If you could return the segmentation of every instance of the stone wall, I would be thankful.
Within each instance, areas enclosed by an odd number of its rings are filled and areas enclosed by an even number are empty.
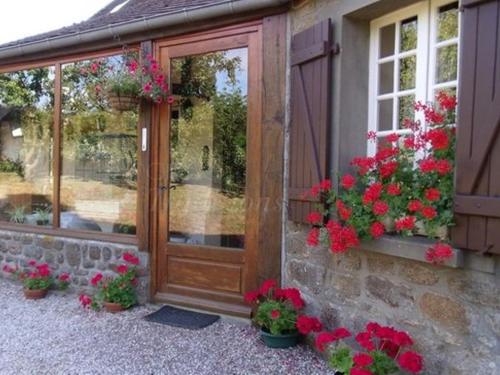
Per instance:
[[[76,293],[87,292],[93,293],[89,280],[98,272],[111,276],[116,275],[116,267],[122,263],[121,258],[122,254],[126,252],[132,253],[140,258],[138,293],[140,303],[147,302],[149,290],[149,261],[147,253],[139,252],[137,247],[117,244],[42,235],[14,232],[0,231],[0,264],[3,269],[3,264],[18,265],[25,268],[29,260],[34,259],[40,262],[46,262],[56,274],[66,272],[71,275],[71,283],[70,290]],[[7,274],[0,269],[0,277],[12,277]]]
[[[356,249],[344,255],[334,255],[326,249],[309,247],[305,244],[307,228],[288,223],[285,284],[300,288],[309,304],[311,312],[319,315],[329,328],[343,326],[359,331],[370,319],[409,331],[417,342],[416,348],[424,355],[426,363],[426,375],[455,375],[459,374],[490,375],[500,373],[500,261],[496,259],[496,274],[435,266],[425,263]]]

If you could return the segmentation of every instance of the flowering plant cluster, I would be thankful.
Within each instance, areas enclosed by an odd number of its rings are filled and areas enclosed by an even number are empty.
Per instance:
[[[299,313],[304,307],[305,303],[298,289],[294,288],[278,288],[276,280],[266,280],[258,290],[245,293],[245,301],[250,304],[257,304],[257,310],[254,319],[255,322],[266,331],[274,335],[279,335],[299,332],[304,335],[314,332],[320,332],[322,328],[322,324],[316,317],[304,315]]]
[[[39,290],[48,289],[55,286],[57,289],[64,290],[68,288],[70,280],[70,275],[66,273],[62,273],[55,278],[47,262],[38,264],[36,260],[30,260],[28,263],[28,269],[23,270],[17,266],[13,266],[5,264],[2,271],[13,274],[18,280],[22,281],[25,288],[31,290]]]
[[[129,53],[124,56],[123,64],[116,64],[108,63],[104,58],[92,60],[81,67],[80,74],[85,77],[88,84],[93,87],[95,94],[98,99],[103,99],[103,94],[110,93],[120,96],[142,97],[159,104],[166,102],[170,104],[174,101],[173,97],[169,94],[168,78],[161,68],[159,63],[150,55],[145,56],[139,60],[137,53]]]
[[[96,274],[91,280],[91,285],[97,288],[97,292],[93,298],[84,294],[80,295],[79,300],[82,306],[85,308],[89,307],[95,310],[99,310],[104,303],[116,303],[127,309],[136,304],[137,300],[135,288],[137,284],[137,267],[140,263],[137,257],[130,253],[125,253],[122,258],[126,262],[118,266],[116,270],[120,276],[114,278],[110,277],[106,277],[101,273]]]
[[[423,357],[410,349],[413,344],[413,340],[406,332],[397,330],[392,327],[380,325],[374,322],[366,324],[366,330],[357,334],[354,339],[363,350],[354,354],[344,340],[352,336],[351,332],[344,328],[338,328],[331,332],[322,332],[316,338],[316,348],[322,352],[327,351],[331,367],[347,375],[387,375],[401,372],[413,374],[420,374],[423,369]]]
[[[446,242],[439,230],[453,225],[452,197],[453,193],[453,171],[455,147],[455,129],[453,125],[455,116],[456,99],[442,91],[437,97],[437,105],[415,103],[415,109],[423,115],[427,126],[423,127],[419,121],[405,120],[403,125],[409,133],[401,135],[394,133],[378,140],[378,150],[374,156],[353,158],[351,164],[356,170],[355,175],[347,174],[340,177],[338,195],[334,190],[330,181],[326,180],[315,186],[305,194],[321,199],[318,211],[309,213],[308,220],[313,226],[308,236],[308,244],[315,246],[321,243],[329,247],[333,253],[342,253],[355,246],[363,239],[376,239],[388,232],[396,232],[402,235],[409,236],[420,233],[439,241],[428,250],[426,257],[428,261],[435,263],[443,262],[454,254],[451,248]],[[377,138],[376,133],[369,133],[368,138],[375,142]],[[329,219],[330,215],[338,219]]]

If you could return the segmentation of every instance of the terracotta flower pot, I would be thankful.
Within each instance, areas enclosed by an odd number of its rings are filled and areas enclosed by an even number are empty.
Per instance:
[[[117,313],[125,310],[123,306],[117,303],[105,302],[104,301],[103,305],[106,311],[110,313]]]
[[[25,288],[23,291],[26,299],[32,300],[36,300],[45,298],[48,292],[48,289],[33,289],[33,290]]]
[[[139,98],[134,96],[118,95],[114,93],[108,93],[108,99],[109,103],[113,109],[120,112],[130,111],[136,109],[139,103]]]
[[[289,334],[274,335],[268,332],[261,328],[261,337],[265,345],[270,348],[287,348],[292,347],[297,345],[300,337],[300,334],[297,332]]]

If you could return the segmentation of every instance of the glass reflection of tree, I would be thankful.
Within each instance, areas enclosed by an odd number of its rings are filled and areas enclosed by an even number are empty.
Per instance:
[[[172,170],[177,177],[182,176],[181,180],[192,170],[190,166],[201,161],[197,158],[191,161],[192,155],[188,154],[190,140],[198,138],[203,131],[200,124],[212,118],[209,125],[213,127],[212,174],[214,178],[214,182],[223,193],[231,195],[242,195],[245,185],[246,157],[246,132],[247,110],[246,98],[239,87],[237,73],[241,68],[241,57],[228,57],[224,51],[197,56],[192,56],[173,60],[172,64],[173,84],[173,92],[179,99],[179,112],[183,123],[192,125],[183,127],[183,136],[179,138],[179,118],[173,118],[171,132],[172,162]],[[225,75],[227,81],[222,84],[227,89],[219,90],[220,77]],[[200,171],[208,169],[205,162],[201,163]],[[198,113],[194,113],[195,106]]]

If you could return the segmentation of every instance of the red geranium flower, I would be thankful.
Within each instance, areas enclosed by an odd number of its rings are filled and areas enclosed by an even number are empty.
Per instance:
[[[306,220],[311,224],[316,225],[316,224],[320,224],[323,220],[323,216],[321,213],[317,212],[312,212],[310,213],[309,213]]]
[[[344,189],[349,190],[354,186],[356,182],[356,178],[353,176],[349,174],[345,174],[347,175],[342,176],[341,181],[341,185]]]
[[[357,353],[353,358],[354,365],[357,367],[366,367],[372,364],[373,363],[373,359],[369,354],[363,353]]]
[[[128,266],[125,264],[121,265],[120,264],[117,268],[117,272],[121,274],[124,274],[128,272]]]
[[[321,190],[326,191],[330,190],[332,187],[331,181],[328,179],[324,179],[326,180],[321,181],[319,186]]]
[[[382,236],[385,232],[385,227],[383,223],[379,222],[374,222],[370,227],[370,233],[372,237],[376,239]]]
[[[372,210],[374,214],[378,216],[382,216],[386,214],[387,213],[389,209],[389,205],[385,202],[380,200],[377,200],[373,205],[373,206]]]
[[[430,220],[435,218],[437,216],[437,212],[436,211],[433,207],[429,206],[424,206],[426,207],[422,208],[421,212],[424,217]]]
[[[370,333],[366,332],[361,332],[356,335],[355,339],[361,347],[368,351],[372,351],[376,349],[376,347],[371,338],[371,337]]]
[[[395,221],[395,225],[397,230],[399,231],[406,230],[411,230],[414,228],[416,220],[414,216],[407,216],[402,218]]]
[[[89,296],[82,294],[81,296],[80,294],[79,300],[81,304],[84,308],[88,307],[92,302],[92,300]]]
[[[278,310],[272,310],[271,313],[271,318],[275,320],[279,318],[281,316],[281,312]]]
[[[385,139],[388,143],[389,142],[393,143],[398,141],[400,136],[398,134],[394,133],[391,134],[385,137]]]
[[[399,331],[394,334],[393,338],[393,342],[397,345],[401,347],[409,346],[413,345],[413,341],[412,339],[406,332],[402,331]]]
[[[61,274],[60,274],[58,278],[60,282],[65,282],[69,281],[70,277],[71,276],[67,273],[63,273]]]
[[[410,351],[408,351],[403,353],[399,356],[397,361],[401,368],[413,374],[417,374],[421,372],[423,368],[423,358],[417,353]]]
[[[29,266],[35,267],[37,265],[37,261],[33,259],[31,259],[28,263]]]
[[[322,332],[316,337],[315,342],[316,347],[318,351],[323,352],[326,348],[327,345],[337,340],[335,338],[330,332]]]
[[[436,243],[434,246],[429,248],[426,253],[426,260],[431,263],[440,264],[449,259],[453,256],[453,250],[450,245],[442,243]]]
[[[425,135],[425,139],[430,142],[433,148],[437,150],[443,150],[448,148],[449,146],[449,138],[445,130],[443,129],[433,129],[428,131]]]
[[[352,209],[345,206],[345,205],[339,198],[336,203],[337,210],[342,220],[347,221],[350,217],[352,213]]]
[[[138,265],[139,263],[139,258],[130,253],[124,253],[123,256],[124,261],[125,261],[133,265]]]
[[[447,111],[455,109],[457,105],[457,101],[455,96],[449,95],[444,91],[440,91],[437,95],[436,98],[440,105],[441,109]]]
[[[260,290],[260,294],[265,295],[267,295],[270,290],[275,288],[277,287],[277,283],[276,280],[270,279],[263,282]]]
[[[397,184],[388,184],[387,187],[387,193],[392,196],[397,196],[401,194],[401,190],[399,185]]]
[[[408,204],[407,209],[408,207],[408,211],[412,212],[416,212],[421,210],[422,206],[422,203],[418,200],[411,200]]]
[[[390,161],[380,165],[379,169],[380,175],[383,178],[388,178],[392,176],[396,171],[398,167],[398,162],[394,161]]]
[[[424,173],[430,173],[435,171],[437,166],[436,161],[434,158],[428,158],[420,161],[419,166],[420,166],[420,170]]]
[[[94,286],[98,286],[96,285],[103,279],[103,275],[100,273],[96,274],[91,280],[91,284]]]
[[[320,332],[322,328],[322,325],[320,321],[315,317],[311,317],[304,315],[302,315],[298,317],[296,322],[296,326],[298,330],[301,334],[306,335],[312,332]]]
[[[379,199],[382,193],[383,187],[383,186],[380,182],[376,182],[367,187],[366,189],[363,196],[363,204],[367,204]]]
[[[444,159],[440,159],[435,162],[435,166],[434,167],[435,171],[437,171],[439,175],[443,176],[451,172],[452,170],[452,166],[450,162],[448,160]]]
[[[337,340],[343,339],[352,336],[351,332],[346,329],[347,328],[339,327],[332,332],[332,336]]]
[[[250,291],[245,293],[244,298],[245,302],[251,304],[257,301],[260,296],[260,293],[257,291]]]
[[[307,238],[307,244],[311,246],[317,246],[319,243],[319,238],[320,232],[319,228],[315,228],[314,226],[309,232]]]
[[[434,188],[428,188],[430,189],[426,189],[424,195],[425,193],[425,198],[430,201],[436,201],[440,199],[440,192],[438,189]]]

